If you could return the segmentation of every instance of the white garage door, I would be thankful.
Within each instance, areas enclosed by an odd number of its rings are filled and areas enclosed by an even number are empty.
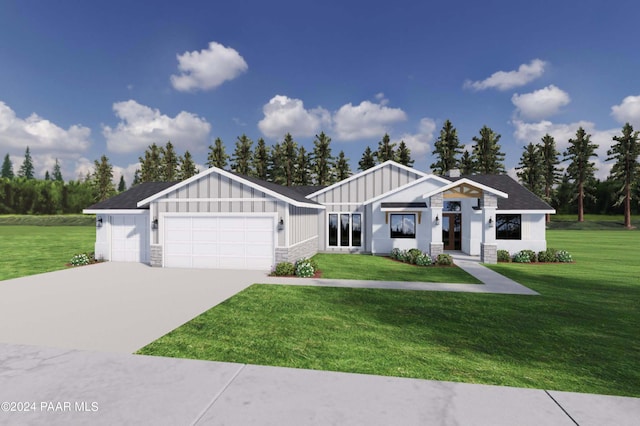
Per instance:
[[[113,215],[109,217],[111,233],[111,261],[138,262],[149,262],[148,249],[149,241],[148,226],[149,226],[147,214],[139,214],[137,215]]]
[[[181,217],[171,216],[164,219],[164,266],[169,267],[204,268],[239,269],[250,269],[267,270],[272,267],[274,250],[274,217],[236,216]]]

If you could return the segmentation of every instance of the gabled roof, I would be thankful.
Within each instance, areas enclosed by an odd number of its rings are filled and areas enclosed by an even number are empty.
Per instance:
[[[143,207],[156,200],[189,184],[205,177],[213,173],[217,173],[221,175],[241,183],[265,193],[275,198],[286,202],[298,207],[321,209],[325,208],[324,206],[306,198],[299,192],[288,187],[276,184],[251,177],[224,170],[216,167],[212,167],[190,178],[164,189],[141,200],[137,203],[138,207]]]
[[[378,201],[396,193],[400,192],[429,180],[435,180],[445,184],[450,182],[440,176],[431,174],[424,174],[420,178],[410,182],[391,190],[369,199],[364,203],[366,205]]]
[[[148,197],[176,184],[176,182],[147,182],[133,186],[128,190],[106,200],[92,205],[84,210],[84,212],[89,213],[95,210],[134,210],[139,209],[138,202]]]
[[[522,185],[506,174],[498,175],[475,175],[463,176],[455,178],[446,178],[452,181],[458,181],[463,179],[467,179],[509,194],[509,198],[498,198],[498,210],[541,210],[552,213],[556,211],[550,205],[528,190]]]
[[[427,174],[423,172],[418,170],[401,164],[393,161],[389,160],[361,172],[353,175],[348,178],[335,183],[329,186],[320,189],[314,192],[307,195],[307,198],[315,197],[316,196],[352,181],[360,177],[373,172],[381,168],[389,166],[394,166],[401,169],[414,173],[421,177],[427,176]]]
[[[456,187],[462,184],[470,185],[482,190],[493,194],[501,198],[508,198],[509,194],[505,192],[501,191],[496,188],[486,185],[479,182],[466,177],[461,177],[459,178],[449,178],[451,182],[444,186],[434,190],[424,195],[423,194],[423,198],[428,198],[434,195],[448,190]]]

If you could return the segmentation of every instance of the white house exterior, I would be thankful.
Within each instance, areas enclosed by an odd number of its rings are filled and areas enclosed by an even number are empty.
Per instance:
[[[287,187],[215,168],[211,168],[180,183],[144,183],[110,199],[87,208],[84,212],[97,215],[96,257],[112,261],[135,261],[163,267],[269,269],[281,261],[292,261],[321,252],[342,252],[386,255],[394,248],[406,249],[417,248],[434,256],[445,251],[458,251],[479,256],[486,263],[496,262],[497,249],[505,249],[512,253],[525,249],[540,251],[546,248],[544,214],[555,212],[551,207],[506,175],[486,175],[463,177],[441,177],[388,161],[327,187]]]

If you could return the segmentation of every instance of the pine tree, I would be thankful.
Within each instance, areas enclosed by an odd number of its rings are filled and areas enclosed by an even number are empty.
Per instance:
[[[395,161],[406,166],[412,167],[415,161],[411,159],[411,152],[409,148],[408,148],[403,140],[399,144],[398,149],[396,152],[396,156]]]
[[[11,161],[10,158],[9,154],[6,154],[3,161],[1,169],[0,176],[1,178],[12,179],[14,178],[13,166]]]
[[[475,173],[475,167],[473,159],[468,150],[464,150],[464,151],[461,157],[460,163],[460,167],[461,175],[471,175]]]
[[[122,192],[126,191],[126,185],[123,174],[122,176],[121,174],[117,190],[118,193],[122,193]]]
[[[33,162],[28,145],[25,151],[24,161],[19,170],[17,176],[23,178],[30,179],[34,179],[34,167]]]
[[[434,145],[435,150],[431,153],[437,157],[437,159],[430,167],[435,174],[444,175],[449,171],[460,166],[458,156],[463,154],[463,148],[459,141],[456,128],[452,126],[451,121],[447,119],[443,125],[443,127],[440,132],[440,135]]]
[[[287,133],[284,138],[283,142],[281,146],[282,150],[282,157],[281,161],[285,178],[285,186],[291,186],[293,182],[294,178],[296,161],[297,161],[298,151],[297,143],[293,139],[290,133]]]
[[[323,131],[320,134],[315,136],[313,152],[311,156],[311,166],[314,177],[315,184],[321,186],[326,185],[330,182],[332,170],[334,163],[334,159],[331,154],[330,144],[331,140]]]
[[[309,169],[310,165],[309,156],[303,146],[301,146],[298,151],[297,161],[295,167],[294,184],[306,186],[311,184],[311,174]]]
[[[350,167],[348,162],[348,158],[345,157],[344,151],[340,151],[336,162],[334,175],[336,180],[339,181],[343,180],[351,176],[351,172]]]
[[[473,152],[474,168],[475,172],[482,174],[500,174],[505,173],[505,169],[504,164],[505,154],[500,151],[501,146],[497,143],[502,135],[496,134],[490,127],[483,126],[480,132],[480,137],[474,137],[471,139],[477,143],[473,147]]]
[[[244,133],[242,136],[238,137],[235,146],[235,150],[232,157],[231,169],[237,173],[244,175],[250,175],[252,152],[251,148],[253,143]]]
[[[113,196],[116,192],[113,183],[113,169],[108,159],[105,155],[101,155],[100,161],[96,160],[94,161],[95,169],[92,178],[94,193],[94,198],[96,202],[101,202]]]
[[[268,180],[269,156],[269,148],[267,147],[263,138],[260,138],[257,143],[256,147],[253,154],[251,172],[252,170],[252,176],[264,180]]]
[[[139,169],[136,169],[134,173],[134,179],[133,177],[132,187],[137,185],[141,183],[141,178],[140,174],[141,174]]]
[[[386,161],[395,159],[395,149],[394,151],[395,143],[390,143],[390,138],[388,134],[385,134],[382,139],[379,143],[377,152],[375,154],[378,163],[382,163]]]
[[[543,182],[542,175],[543,169],[542,164],[542,155],[538,146],[530,142],[524,149],[524,150],[516,170],[518,170],[517,175],[524,187],[538,196],[541,196],[543,191]]]
[[[610,179],[620,186],[617,193],[620,196],[614,205],[617,206],[624,203],[624,226],[628,229],[632,229],[631,220],[631,202],[640,177],[640,164],[637,159],[640,154],[639,132],[633,130],[633,127],[627,122],[623,127],[622,132],[622,136],[613,136],[613,140],[617,142],[607,152],[608,157],[607,161],[616,160],[610,172]]]
[[[140,165],[140,182],[157,182],[162,181],[162,172],[161,149],[154,143],[145,150],[144,157],[139,157]]]
[[[275,143],[270,151],[268,173],[268,180],[274,183],[282,185],[286,184],[286,174],[285,176],[282,160],[283,155],[282,152],[282,148],[279,143]]]
[[[47,169],[45,172],[44,180],[47,181],[51,180],[50,177],[49,171]]]
[[[376,161],[374,155],[374,154],[369,146],[367,146],[364,151],[360,160],[358,163],[359,167],[357,168],[362,171],[366,170],[375,166],[376,165]]]
[[[577,131],[575,139],[569,139],[569,146],[563,154],[565,160],[571,161],[567,169],[567,174],[572,181],[577,191],[575,194],[578,204],[578,222],[584,222],[584,201],[585,197],[592,197],[589,191],[594,188],[596,167],[594,162],[590,162],[590,158],[596,156],[595,151],[599,146],[590,142],[591,135],[587,134],[581,126]]]
[[[557,167],[560,163],[559,157],[560,153],[556,150],[555,141],[553,137],[546,133],[541,140],[542,144],[538,145],[542,158],[544,193],[543,197],[547,203],[551,204],[554,194],[554,189],[556,184],[559,183],[562,177],[562,168]],[[546,214],[546,222],[550,222],[551,218],[550,214]]]
[[[209,152],[207,161],[206,165],[210,168],[211,167],[217,167],[221,169],[226,169],[228,164],[229,156],[225,151],[225,147],[221,139],[219,137],[215,139],[213,146],[209,146]]]
[[[190,178],[198,173],[195,163],[188,149],[183,156],[179,157],[179,163],[177,179],[181,181]]]
[[[160,149],[161,155],[161,170],[160,177],[161,181],[168,182],[173,182],[177,180],[178,170],[178,157],[171,142],[169,140],[165,147]]]
[[[56,158],[53,170],[52,176],[53,180],[59,182],[63,182],[63,177],[61,171],[61,167],[59,162],[57,158]]]

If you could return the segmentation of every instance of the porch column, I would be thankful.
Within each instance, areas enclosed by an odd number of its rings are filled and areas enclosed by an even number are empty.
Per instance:
[[[483,191],[482,204],[482,231],[481,254],[481,262],[493,264],[497,263],[497,245],[495,235],[496,217],[495,213],[497,208],[497,196]]]
[[[435,259],[438,255],[443,253],[442,230],[442,222],[443,196],[441,192],[430,197],[429,202],[429,206],[431,229],[431,239],[429,245],[429,253],[431,257]]]

